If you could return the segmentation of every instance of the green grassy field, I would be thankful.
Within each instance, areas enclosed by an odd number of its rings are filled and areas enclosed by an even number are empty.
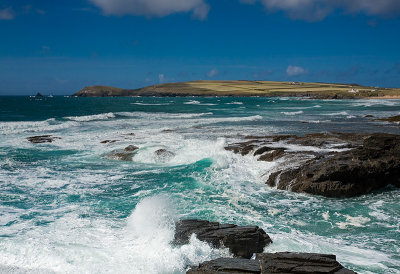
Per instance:
[[[379,88],[362,86],[355,84],[340,84],[318,83],[290,82],[260,81],[246,81],[198,81],[160,84],[137,89],[121,89],[112,87],[100,86],[87,87],[76,93],[75,96],[152,96],[156,95],[163,96],[261,96],[265,97],[270,96],[290,96],[320,98],[372,98],[389,97],[400,98],[400,89],[396,88]]]

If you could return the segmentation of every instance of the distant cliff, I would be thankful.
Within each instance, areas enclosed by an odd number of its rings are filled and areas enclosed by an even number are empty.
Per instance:
[[[396,98],[400,98],[400,89],[384,88],[377,88],[362,86],[355,84],[340,84],[318,83],[288,82],[258,81],[195,81],[189,82],[168,83],[150,86],[138,89],[124,89],[106,86],[92,86],[86,87],[74,94],[73,96],[86,97],[129,96],[244,96],[254,96],[267,97],[278,96],[307,97],[318,98],[322,99],[327,98],[339,99],[346,98],[366,98],[371,97],[375,98],[389,96]]]

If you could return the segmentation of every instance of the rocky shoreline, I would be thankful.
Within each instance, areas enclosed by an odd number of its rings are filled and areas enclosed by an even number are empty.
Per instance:
[[[278,163],[267,176],[266,184],[277,189],[323,196],[328,197],[350,197],[367,194],[390,185],[400,188],[400,135],[380,133],[368,134],[336,133],[318,133],[302,136],[288,135],[266,136],[247,136],[245,141],[229,145],[224,149],[243,155],[251,155],[261,161],[273,161]]]
[[[200,240],[208,243],[215,248],[225,247],[228,248],[234,257],[230,258],[221,258],[201,263],[197,266],[190,266],[186,273],[191,274],[251,273],[258,273],[262,274],[273,273],[325,273],[350,274],[355,272],[343,267],[336,259],[336,255],[326,254],[304,253],[285,252],[271,253],[263,253],[264,247],[273,243],[268,234],[262,229],[256,226],[239,226],[232,224],[223,224],[195,219],[189,219],[187,220],[182,220],[176,223],[175,236],[173,244],[178,245],[187,244],[190,237],[194,234]],[[252,260],[253,254],[256,254]]]

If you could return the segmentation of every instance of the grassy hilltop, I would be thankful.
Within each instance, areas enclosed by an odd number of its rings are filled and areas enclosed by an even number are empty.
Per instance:
[[[113,87],[101,86],[96,86],[86,87],[73,95],[75,96],[88,97],[121,96],[239,96],[260,96],[264,97],[283,96],[301,97],[324,98],[363,98],[398,97],[400,100],[400,89],[396,88],[378,88],[362,86],[355,84],[340,84],[318,83],[288,82],[262,81],[247,81],[242,80],[238,81],[197,81],[159,84],[138,89],[122,89]]]

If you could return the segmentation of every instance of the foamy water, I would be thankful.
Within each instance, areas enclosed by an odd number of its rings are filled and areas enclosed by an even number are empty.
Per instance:
[[[400,266],[399,190],[388,189],[369,195],[348,199],[329,199],[276,190],[265,185],[269,173],[283,162],[260,162],[250,155],[242,156],[225,150],[224,145],[238,141],[248,135],[297,134],[330,131],[362,132],[381,131],[400,133],[398,125],[379,123],[363,117],[368,114],[380,117],[395,115],[400,112],[400,103],[397,99],[384,103],[363,101],[301,100],[282,98],[92,98],[55,98],[38,101],[26,98],[8,99],[0,124],[0,273],[184,273],[187,268],[202,261],[230,255],[227,249],[215,249],[193,237],[187,245],[175,246],[171,244],[174,232],[174,221],[183,218],[197,218],[246,225],[260,225],[275,242],[266,248],[266,252],[287,251],[334,253],[342,264],[361,273],[398,273]],[[129,145],[139,146],[132,162],[112,160],[104,156],[116,149],[121,149]],[[50,134],[61,138],[52,143],[32,144],[27,141],[28,136]],[[286,145],[288,149],[295,151],[322,151],[318,148]],[[160,149],[168,150],[169,156],[161,159],[155,152]],[[24,111],[16,112],[13,104],[24,105]],[[326,147],[324,152],[341,150],[334,147]],[[103,140],[116,140],[103,145]]]

